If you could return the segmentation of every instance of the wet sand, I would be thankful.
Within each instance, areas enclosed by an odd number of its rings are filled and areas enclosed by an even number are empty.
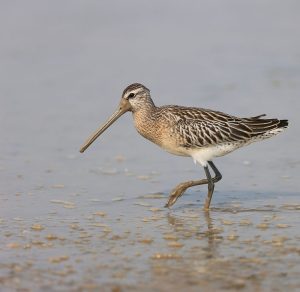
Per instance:
[[[207,291],[222,290],[270,291],[297,290],[299,286],[299,230],[298,221],[300,206],[297,195],[285,195],[242,193],[235,194],[222,192],[223,199],[219,199],[210,212],[204,212],[197,201],[194,194],[183,197],[178,207],[168,211],[162,207],[166,199],[166,193],[146,194],[130,199],[115,197],[108,201],[88,197],[84,194],[73,194],[65,197],[66,191],[63,186],[56,185],[57,195],[50,200],[41,197],[44,191],[39,190],[36,195],[16,195],[15,202],[17,210],[22,204],[25,209],[46,205],[48,210],[43,214],[32,216],[17,216],[20,211],[10,216],[4,213],[1,220],[1,236],[2,240],[0,272],[2,289],[57,291],[63,290],[74,291],[113,291],[132,290],[161,291],[180,290],[197,291],[201,288]]]
[[[214,3],[206,1],[191,5],[154,2],[150,5],[135,0],[118,6],[96,2],[60,2],[60,7],[49,0],[46,5],[32,1],[21,3],[6,1],[0,12],[2,40],[0,50],[0,113],[1,121],[0,160],[0,291],[7,291],[290,291],[300,290],[299,176],[300,168],[299,154],[300,54],[298,2],[292,1],[265,3],[249,1],[243,7],[236,1]],[[203,170],[189,159],[170,155],[137,135],[130,114],[124,116],[83,154],[78,151],[85,140],[117,107],[122,90],[131,82],[141,82],[151,89],[156,104],[178,104],[211,108],[242,116],[250,116],[266,113],[270,116],[290,120],[290,128],[277,137],[245,148],[215,161],[224,178],[216,186],[210,213],[202,210],[206,194],[206,187],[193,187],[170,209],[164,208],[169,192],[179,182],[204,176]]]

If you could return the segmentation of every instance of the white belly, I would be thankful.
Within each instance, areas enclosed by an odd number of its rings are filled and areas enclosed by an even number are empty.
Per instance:
[[[236,143],[226,143],[219,145],[211,146],[207,147],[190,149],[189,151],[189,155],[193,158],[194,161],[199,163],[200,165],[205,166],[207,165],[207,161],[211,161],[213,158],[225,155],[241,147],[246,145],[246,143],[244,142],[240,142]]]

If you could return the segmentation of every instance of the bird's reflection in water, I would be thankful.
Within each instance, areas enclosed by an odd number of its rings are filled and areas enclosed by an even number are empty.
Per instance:
[[[165,217],[168,224],[164,229],[165,231],[162,235],[165,240],[163,252],[156,258],[161,260],[151,260],[151,265],[153,281],[169,282],[171,283],[179,281],[182,287],[204,287],[210,283],[211,277],[211,269],[214,269],[214,265],[220,257],[219,247],[222,241],[220,234],[221,230],[214,226],[214,219],[210,216],[215,213],[198,209],[187,209],[183,212],[173,211],[169,212]]]
[[[192,242],[194,248],[192,248],[196,253],[197,249],[202,258],[206,258],[206,259],[219,257],[217,252],[218,246],[222,240],[222,236],[220,234],[221,230],[215,227],[211,215],[211,211],[207,210],[208,211],[201,210],[199,213],[198,209],[194,214],[185,213],[182,215],[177,215],[173,213],[168,213],[167,218],[168,223],[172,228],[173,233],[180,239],[188,244]],[[195,242],[197,244],[195,247]]]

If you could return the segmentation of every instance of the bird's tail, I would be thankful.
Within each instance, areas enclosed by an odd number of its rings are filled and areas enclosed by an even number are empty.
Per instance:
[[[287,128],[289,124],[288,120],[279,120],[279,122],[278,127],[281,128]]]
[[[260,115],[258,116],[244,119],[244,123],[247,127],[251,129],[251,138],[265,139],[275,135],[281,132],[286,128],[288,127],[288,120],[284,119],[285,120],[273,119],[265,119],[260,118],[264,116],[265,115]]]

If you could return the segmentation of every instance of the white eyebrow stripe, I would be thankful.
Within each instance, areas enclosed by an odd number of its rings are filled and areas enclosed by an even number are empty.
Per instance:
[[[137,88],[137,89],[129,91],[127,95],[126,94],[126,99],[128,99],[129,95],[132,93],[134,93],[135,96],[137,92],[138,93],[140,90],[140,88]]]

